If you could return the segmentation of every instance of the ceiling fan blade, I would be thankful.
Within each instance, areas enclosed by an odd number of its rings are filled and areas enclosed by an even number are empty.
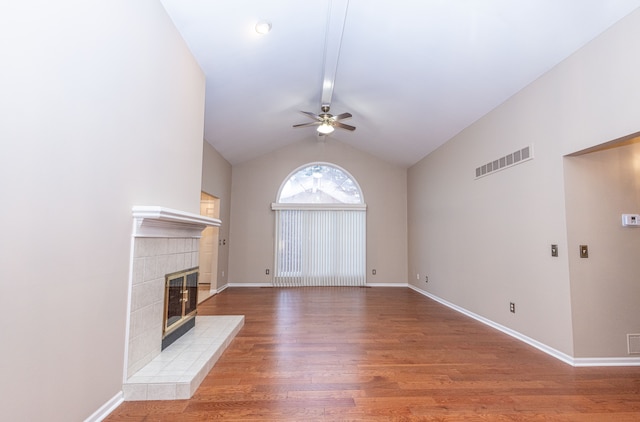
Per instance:
[[[336,127],[348,130],[353,131],[357,128],[356,127],[342,123],[336,121],[331,124]]]
[[[338,120],[350,118],[352,117],[352,114],[347,112],[332,117],[333,120]]]
[[[293,125],[294,128],[299,127],[317,126],[321,125],[323,123],[320,121],[316,121],[318,122],[312,122],[300,124]]]
[[[302,111],[300,112],[314,119],[321,121],[323,119],[320,116],[310,112],[304,111]]]

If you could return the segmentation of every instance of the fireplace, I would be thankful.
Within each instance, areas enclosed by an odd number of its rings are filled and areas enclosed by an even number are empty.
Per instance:
[[[225,349],[244,323],[244,316],[196,316],[199,257],[199,242],[202,230],[209,226],[220,227],[220,220],[186,212],[153,206],[135,206],[132,211],[134,219],[132,240],[127,332],[123,394],[125,400],[170,400],[190,398]],[[163,351],[162,344],[170,337],[184,330],[188,331]]]
[[[161,349],[163,350],[188,331],[195,325],[195,318],[197,311],[198,273],[198,267],[165,275],[165,283],[163,329],[163,335]]]
[[[220,220],[163,207],[147,206],[135,206],[133,210],[134,223],[132,241],[132,246],[130,290],[125,379],[130,377],[156,357],[171,342],[171,337],[175,336],[174,340],[194,325],[197,299],[197,282],[199,262],[199,242],[202,231],[208,226],[220,226]],[[165,301],[166,283],[180,273],[185,273],[185,285],[180,288],[169,288],[170,293],[177,298],[179,305],[172,305],[169,309]],[[185,305],[187,312],[182,313],[182,305]]]

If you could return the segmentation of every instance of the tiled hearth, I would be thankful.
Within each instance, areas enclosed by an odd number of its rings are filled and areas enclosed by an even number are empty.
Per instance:
[[[165,349],[150,362],[128,379],[123,386],[124,399],[129,401],[138,400],[164,400],[187,399],[191,397],[204,378],[241,328],[244,322],[244,316],[198,316],[195,327]]]
[[[130,284],[126,363],[123,386],[125,400],[165,400],[191,397],[197,387],[243,324],[244,316],[196,317],[196,326],[186,334],[161,352],[164,307],[165,275],[198,266],[199,252],[199,240],[202,230],[208,226],[220,226],[219,220],[189,213],[158,207],[133,207],[134,222]]]

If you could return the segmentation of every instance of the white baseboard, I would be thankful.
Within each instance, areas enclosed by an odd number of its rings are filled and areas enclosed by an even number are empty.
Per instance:
[[[117,394],[104,404],[90,416],[83,422],[99,422],[103,420],[124,401],[124,396],[122,391],[119,391]]]
[[[442,304],[471,318],[511,336],[544,352],[570,365],[575,366],[573,357],[566,354],[544,344],[525,335],[488,319],[467,310],[419,288],[409,284],[409,288]]]
[[[608,367],[617,366],[640,366],[640,358],[634,357],[629,357],[627,358],[574,358],[574,366],[579,367],[599,367],[610,366]]]
[[[229,287],[274,287],[272,283],[229,283],[222,287],[220,291]],[[366,283],[365,286],[376,287],[402,287],[404,288],[409,287],[409,283]]]
[[[547,345],[509,328],[476,314],[449,302],[439,297],[410,284],[409,283],[408,287],[419,293],[432,299],[448,307],[517,339],[536,348],[561,361],[575,367],[592,367],[597,366],[601,367],[612,366],[640,366],[640,358],[630,357],[632,358],[575,358],[553,348]]]
[[[273,287],[273,283],[229,283],[225,286],[230,287]]]

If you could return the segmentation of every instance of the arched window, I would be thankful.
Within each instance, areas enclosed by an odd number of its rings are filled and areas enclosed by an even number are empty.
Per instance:
[[[276,215],[274,286],[343,286],[364,285],[366,281],[366,210],[361,189],[355,179],[342,168],[328,163],[311,163],[294,170],[282,184],[279,190],[276,202],[271,205]]]
[[[363,204],[362,194],[358,185],[346,171],[333,165],[325,163],[310,164],[293,172],[288,179],[281,187],[278,196],[277,203],[332,204],[338,203],[345,204]]]

